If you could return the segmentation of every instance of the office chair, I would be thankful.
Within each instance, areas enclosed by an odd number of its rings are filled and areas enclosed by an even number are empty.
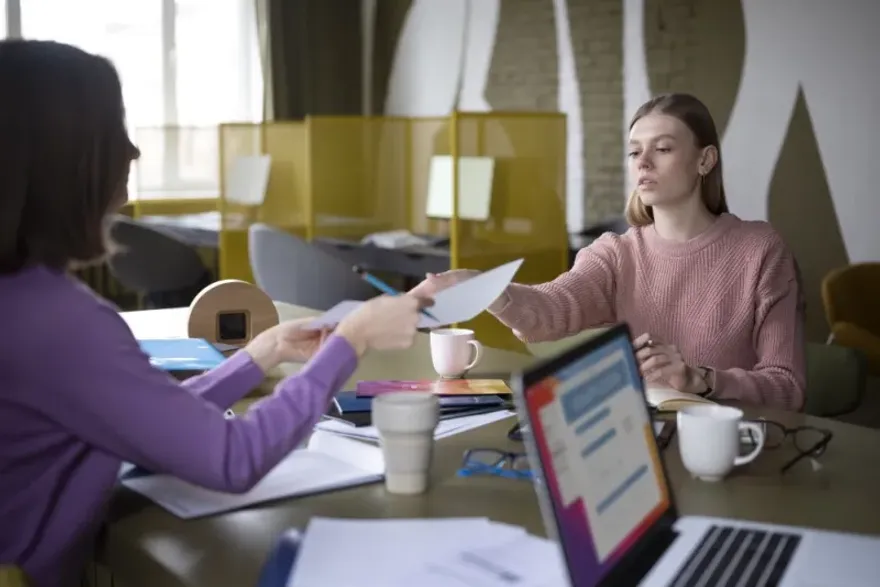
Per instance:
[[[108,260],[110,272],[123,286],[144,296],[147,306],[152,308],[188,306],[197,293],[213,281],[211,276],[195,249],[166,233],[120,214],[114,220],[110,233],[119,248]]]
[[[865,355],[872,375],[880,375],[880,305],[877,301],[880,297],[880,262],[867,262],[854,264],[831,271],[822,281],[822,296],[826,318],[830,328],[833,342],[838,345],[856,349]]]
[[[376,296],[378,292],[355,274],[350,266],[334,256],[285,231],[257,222],[249,227],[249,252],[251,268],[257,285],[274,300],[324,311],[343,300],[366,300]]]

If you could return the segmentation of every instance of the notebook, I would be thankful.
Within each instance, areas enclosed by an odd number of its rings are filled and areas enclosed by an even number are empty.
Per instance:
[[[481,395],[511,395],[511,391],[506,382],[500,379],[441,379],[439,380],[393,380],[359,381],[356,386],[356,392],[358,396],[373,396],[385,393],[400,391],[422,391],[431,392],[439,396],[468,395],[472,396]]]
[[[443,396],[438,398],[440,410],[440,420],[486,413],[510,408],[510,402],[496,395],[461,395],[457,396]],[[344,391],[339,393],[334,397],[325,417],[356,426],[371,426],[372,396],[358,396],[354,391]]]
[[[335,434],[316,430],[305,447],[293,451],[249,491],[241,494],[224,493],[203,488],[169,475],[147,475],[122,478],[122,485],[146,497],[179,518],[192,519],[239,509],[277,499],[303,496],[381,481],[384,476],[384,461],[381,450],[378,446]]]
[[[689,406],[703,404],[716,404],[712,400],[693,394],[681,392],[671,388],[657,387],[646,387],[645,392],[648,403],[659,412],[675,412]]]

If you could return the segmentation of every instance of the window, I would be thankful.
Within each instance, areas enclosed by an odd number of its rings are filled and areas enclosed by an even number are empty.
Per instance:
[[[120,74],[131,136],[142,152],[142,159],[135,167],[130,188],[132,198],[217,197],[218,187],[218,165],[217,124],[224,122],[261,120],[263,100],[254,0],[4,0],[17,6],[8,13],[21,15],[18,25],[24,38],[49,39],[71,44],[112,59]],[[5,14],[1,31],[6,35]]]

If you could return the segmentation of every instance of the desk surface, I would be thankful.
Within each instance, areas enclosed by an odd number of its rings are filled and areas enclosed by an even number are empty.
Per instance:
[[[362,359],[356,372],[347,384],[352,385],[358,380],[401,379],[418,379],[435,377],[430,354],[430,342],[428,334],[419,334],[413,346],[408,350],[368,354]],[[178,308],[122,313],[137,338],[166,338],[187,337],[187,308]],[[525,366],[534,360],[531,356],[515,352],[487,348],[478,366],[472,371],[472,375],[508,373]],[[281,319],[288,320],[319,315],[317,311],[287,304],[276,303]],[[288,365],[281,369],[285,373],[298,371],[299,365]]]
[[[305,527],[311,516],[352,517],[419,517],[482,516],[522,526],[535,533],[544,533],[535,495],[530,483],[497,478],[460,478],[455,476],[463,450],[477,445],[522,451],[522,444],[509,442],[505,434],[512,421],[506,421],[439,441],[435,454],[432,489],[422,497],[389,496],[379,484],[310,497],[282,501],[200,520],[181,521],[125,489],[117,494],[101,558],[123,585],[161,585],[169,587],[185,585],[252,585],[275,539],[288,527]],[[880,512],[874,506],[880,490],[880,431],[805,416],[760,409],[746,409],[750,417],[763,416],[789,426],[808,424],[832,430],[835,436],[821,460],[822,468],[815,472],[807,461],[780,477],[777,467],[793,454],[788,447],[769,451],[723,483],[709,484],[691,479],[681,465],[675,439],[664,454],[678,507],[682,514],[720,516],[848,531],[880,534]],[[354,378],[428,377],[432,375],[426,335],[420,335],[413,349],[399,353],[376,354],[366,358]],[[163,310],[125,315],[137,336],[183,336],[185,310]],[[488,371],[520,368],[533,360],[525,355],[486,348],[483,368]],[[312,311],[279,304],[282,318],[310,315]]]

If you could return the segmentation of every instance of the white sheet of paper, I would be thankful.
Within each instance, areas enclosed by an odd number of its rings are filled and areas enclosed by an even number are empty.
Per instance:
[[[526,533],[522,528],[492,522],[484,518],[473,518],[373,520],[311,518],[296,560],[296,566],[287,583],[287,587],[313,587],[317,585],[339,587],[363,587],[367,585],[398,585],[401,577],[415,573],[429,561],[451,557],[461,550],[480,549],[509,542]]]
[[[384,463],[380,449],[375,446],[328,433],[314,433],[306,448],[294,450],[251,490],[243,494],[232,494],[205,489],[169,475],[151,475],[122,480],[123,485],[143,495],[180,518],[190,519],[233,510],[275,499],[317,493],[381,480],[384,473]]]
[[[432,324],[427,323],[423,326],[420,322],[420,327],[442,326],[458,322],[464,322],[474,318],[489,307],[504,291],[510,284],[524,260],[518,259],[482,273],[468,280],[461,282],[438,293],[434,299],[435,304],[427,310],[437,319],[438,323]],[[422,320],[431,322],[427,317]]]
[[[438,293],[434,299],[434,305],[426,309],[435,319],[423,315],[419,323],[419,328],[433,328],[470,320],[486,310],[504,291],[511,282],[522,264],[524,259],[518,259],[482,273]],[[328,327],[334,326],[364,302],[347,300],[339,303],[310,323],[311,328]]]
[[[271,167],[271,157],[268,155],[236,156],[226,178],[225,198],[228,202],[252,206],[261,205],[265,199]]]
[[[410,575],[402,577],[396,582],[387,587],[407,587],[411,585],[422,587],[509,587],[513,585],[520,587],[568,587],[569,583],[563,557],[559,547],[555,542],[528,534],[522,534],[508,542],[490,545],[484,548],[470,549],[460,549],[456,554],[444,558],[436,557]]]
[[[350,300],[346,300],[337,304],[308,324],[309,327],[315,329],[325,327],[334,327],[347,316],[358,308],[364,302]]]
[[[478,414],[440,421],[435,431],[434,436],[437,440],[461,433],[512,417],[516,413],[506,410],[484,414]],[[379,438],[378,430],[373,426],[354,427],[347,423],[332,419],[319,422],[316,426],[317,429],[348,437],[374,442],[378,442]]]

